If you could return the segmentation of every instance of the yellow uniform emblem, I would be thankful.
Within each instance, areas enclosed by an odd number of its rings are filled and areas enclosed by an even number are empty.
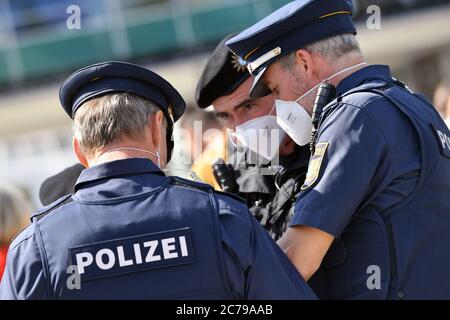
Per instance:
[[[317,180],[325,154],[329,144],[328,142],[321,142],[323,143],[318,143],[315,147],[315,152],[309,163],[309,165],[307,175],[304,183],[301,189],[301,190],[305,190],[312,186]]]

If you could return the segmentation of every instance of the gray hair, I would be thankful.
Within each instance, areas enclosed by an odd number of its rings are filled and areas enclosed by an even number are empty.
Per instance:
[[[126,137],[133,139],[139,139],[144,132],[145,128],[148,124],[149,116],[161,110],[156,104],[151,101],[129,93],[117,93],[115,94],[107,95],[87,101],[76,112],[74,120],[74,134],[80,144],[81,149],[85,154],[90,154],[116,142],[120,139]]]
[[[344,34],[335,36],[306,45],[303,49],[311,53],[314,53],[319,55],[331,62],[336,61],[350,53],[356,53],[361,54],[360,46],[356,38],[353,34]],[[295,51],[285,56],[280,58],[279,61],[281,65],[285,69],[291,69],[295,63],[295,59],[296,51]]]
[[[12,240],[26,225],[27,218],[31,212],[31,208],[23,192],[15,187],[10,185],[2,184],[0,186],[0,245],[4,245],[9,244]]]

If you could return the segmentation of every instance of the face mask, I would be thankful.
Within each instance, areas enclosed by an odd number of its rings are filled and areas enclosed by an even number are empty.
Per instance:
[[[310,140],[310,136],[312,131],[312,120],[310,116],[304,108],[295,101],[290,101],[276,100],[275,103],[276,104],[277,120],[278,125],[289,135],[296,144],[300,146],[304,146],[308,144]]]
[[[229,133],[232,138],[233,143],[238,144],[260,155],[268,160],[272,160],[278,152],[281,143],[285,135],[285,133],[277,123],[277,118],[272,115],[268,115],[259,117],[246,122],[236,127],[234,131],[229,131]]]
[[[275,101],[277,116],[277,122],[282,129],[292,138],[294,142],[300,146],[305,146],[310,142],[312,129],[312,121],[311,117],[303,106],[298,102],[316,90],[321,84],[329,81],[339,75],[350,70],[368,64],[366,63],[361,63],[342,70],[325,79],[309,90],[295,101],[285,101],[277,99]]]
[[[127,150],[138,151],[146,153],[154,156],[157,157],[158,165],[158,166],[161,170],[161,159],[160,154],[158,150],[156,150],[156,153],[151,152],[143,149],[130,147],[118,147],[120,148],[115,148],[107,151],[102,154],[102,155],[116,151]]]

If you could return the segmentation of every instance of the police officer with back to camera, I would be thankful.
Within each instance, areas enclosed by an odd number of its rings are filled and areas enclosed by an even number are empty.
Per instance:
[[[352,21],[352,2],[343,0],[304,0],[291,2],[227,42],[230,49],[247,61],[249,72],[256,77],[250,94],[257,97],[272,91],[276,98],[278,122],[295,141],[309,135],[296,125],[298,118],[313,116],[314,129],[313,144],[314,153],[310,161],[307,177],[296,204],[295,213],[288,230],[279,243],[304,277],[322,298],[377,299],[417,299],[450,298],[450,259],[447,246],[450,238],[450,132],[431,104],[424,96],[414,93],[402,83],[392,77],[389,66],[366,64],[355,37],[356,31]]]
[[[239,151],[240,147],[226,162],[232,163],[217,163],[213,166],[215,175],[223,189],[237,194],[245,199],[250,210],[276,241],[284,232],[293,214],[295,202],[305,178],[310,154],[308,140],[303,147],[298,145],[278,126],[274,112],[274,97],[270,94],[257,98],[249,98],[249,90],[254,80],[248,73],[242,60],[232,54],[224,43],[234,35],[229,35],[222,40],[209,58],[197,86],[196,97],[198,106],[202,109],[212,106],[218,119],[238,141],[248,141],[247,145],[238,144],[245,152]],[[245,139],[248,133],[258,135],[259,140],[251,141]],[[276,157],[278,166],[272,166],[271,161]],[[272,140],[272,133],[278,134],[277,138]],[[255,154],[259,155],[258,159]]]
[[[215,191],[209,186],[174,177],[166,177],[161,170],[169,160],[173,146],[172,127],[185,111],[185,103],[177,91],[165,80],[151,71],[132,64],[117,62],[107,62],[81,69],[68,78],[61,88],[60,99],[65,111],[75,120],[74,150],[80,162],[87,167],[77,181],[74,194],[66,196],[34,214],[31,225],[15,239],[10,247],[6,270],[0,289],[0,299],[304,299],[314,299],[314,294],[279,248],[251,215],[243,202],[232,196]],[[76,281],[74,274],[80,278],[79,286],[73,285]]]

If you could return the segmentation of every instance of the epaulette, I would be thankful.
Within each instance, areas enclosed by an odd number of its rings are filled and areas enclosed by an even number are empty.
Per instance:
[[[41,209],[34,213],[31,217],[32,222],[35,218],[38,222],[40,220],[58,208],[64,205],[73,201],[72,197],[72,193],[68,195],[64,196],[51,204]]]
[[[178,185],[191,188],[200,190],[209,193],[213,192],[213,193],[222,195],[233,198],[234,199],[245,204],[247,204],[246,203],[245,199],[244,199],[239,196],[234,194],[216,190],[210,185],[205,183],[199,182],[197,182],[179,177],[169,176],[171,177],[167,177],[172,180],[172,184],[174,185]]]
[[[245,199],[235,194],[221,191],[215,190],[214,189],[214,193],[215,193],[229,197],[233,198],[233,199],[243,203],[246,205],[247,203]]]
[[[212,193],[213,187],[208,184],[197,182],[179,177],[171,176],[167,178],[170,179],[172,184],[176,186],[177,185],[186,187],[203,191],[208,193]]]

